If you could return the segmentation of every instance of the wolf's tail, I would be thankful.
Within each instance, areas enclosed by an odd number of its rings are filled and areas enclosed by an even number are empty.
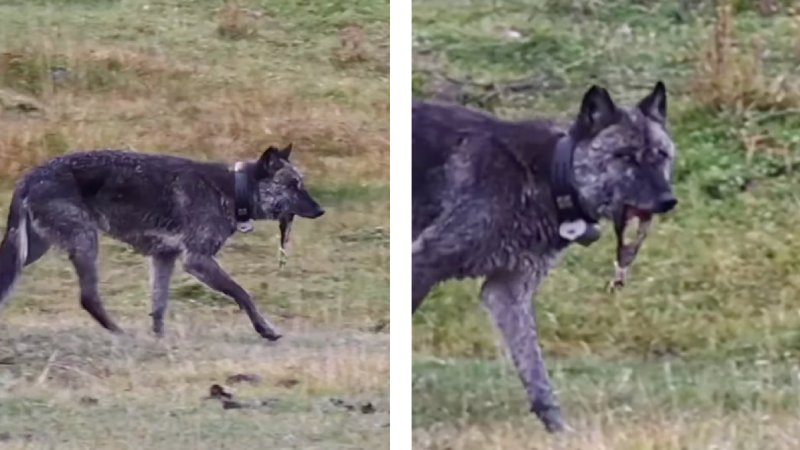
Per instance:
[[[7,225],[0,248],[0,304],[7,297],[14,283],[18,277],[27,258],[28,246],[28,238],[27,215],[19,190],[15,190],[9,209]]]

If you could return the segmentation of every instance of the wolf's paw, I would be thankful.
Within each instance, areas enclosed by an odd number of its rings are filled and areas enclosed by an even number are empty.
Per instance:
[[[152,326],[151,330],[154,336],[159,339],[163,338],[165,334],[164,331],[164,327],[163,323],[155,322]]]
[[[534,403],[531,409],[543,424],[548,432],[553,433],[560,433],[568,430],[563,421],[560,409],[558,406],[550,404]]]
[[[264,338],[270,341],[275,341],[279,340],[282,336],[280,332],[273,328],[267,326],[261,325],[256,325],[255,328],[258,334]]]
[[[625,287],[625,280],[615,279],[613,279],[608,283],[607,290],[609,293],[613,293],[620,290]]]
[[[270,341],[278,341],[283,336],[279,333],[275,332],[271,333],[260,333],[262,337]]]
[[[611,293],[620,290],[625,286],[627,278],[627,267],[620,267],[616,261],[615,263],[615,271],[614,276],[607,286],[607,291]]]

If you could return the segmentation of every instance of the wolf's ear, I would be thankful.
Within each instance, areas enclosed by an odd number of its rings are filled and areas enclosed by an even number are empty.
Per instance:
[[[606,89],[593,84],[584,95],[578,117],[578,121],[581,131],[590,135],[594,134],[616,121],[618,117],[618,111],[617,107]]]
[[[258,162],[264,165],[267,166],[274,161],[280,157],[281,150],[274,146],[269,146],[262,154]]]
[[[666,122],[667,112],[667,98],[666,87],[662,81],[658,81],[654,87],[652,92],[639,102],[638,107],[645,115],[662,124]]]
[[[280,154],[284,159],[289,160],[292,151],[293,145],[292,143],[289,143],[284,149],[280,151]]]
[[[269,146],[262,154],[258,161],[255,174],[257,179],[262,179],[270,177],[281,167],[282,152],[283,151],[273,146]]]

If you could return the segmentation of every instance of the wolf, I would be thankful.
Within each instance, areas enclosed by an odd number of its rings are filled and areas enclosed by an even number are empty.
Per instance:
[[[646,96],[631,107],[618,106],[605,88],[593,85],[585,92],[576,115],[565,124],[548,118],[523,121],[506,121],[480,111],[452,104],[413,100],[412,111],[412,314],[434,286],[448,279],[485,277],[479,296],[504,339],[533,411],[550,432],[563,430],[565,426],[546,370],[538,337],[532,296],[565,249],[574,242],[588,245],[599,237],[598,220],[611,219],[617,235],[617,278],[612,282],[616,288],[624,283],[624,273],[639,250],[653,215],[669,212],[678,204],[671,187],[676,149],[668,129],[666,87],[660,80]],[[638,233],[633,242],[627,242],[625,230],[639,221]]]
[[[98,291],[98,231],[129,245],[136,251],[151,258],[152,332],[163,336],[170,280],[176,261],[180,258],[185,270],[208,287],[232,298],[248,316],[257,333],[270,341],[281,338],[279,330],[259,312],[250,295],[220,267],[214,257],[234,231],[251,231],[253,220],[277,220],[281,222],[282,245],[286,238],[282,235],[294,216],[314,219],[324,214],[324,209],[307,192],[301,172],[290,162],[292,147],[290,143],[286,148],[269,147],[254,161],[238,162],[232,167],[220,162],[201,162],[178,157],[109,149],[75,152],[54,158],[29,171],[16,184],[10,204],[6,229],[0,248],[0,304],[6,298],[23,268],[38,261],[52,245],[64,251],[74,267],[79,281],[81,306],[103,327],[114,333],[123,332],[106,311]]]

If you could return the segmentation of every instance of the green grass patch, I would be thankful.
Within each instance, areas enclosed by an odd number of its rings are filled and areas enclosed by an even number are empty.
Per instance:
[[[551,360],[550,370],[566,419],[597,414],[623,421],[653,414],[676,417],[689,415],[696,417],[742,413],[754,415],[788,413],[800,406],[796,365],[749,359],[733,360],[711,364],[677,360],[648,361],[634,360],[606,361],[594,358]],[[504,361],[430,360],[420,359],[414,365],[413,388],[414,427],[426,427],[438,423],[469,425],[515,419],[529,413],[529,406],[514,368]]]

